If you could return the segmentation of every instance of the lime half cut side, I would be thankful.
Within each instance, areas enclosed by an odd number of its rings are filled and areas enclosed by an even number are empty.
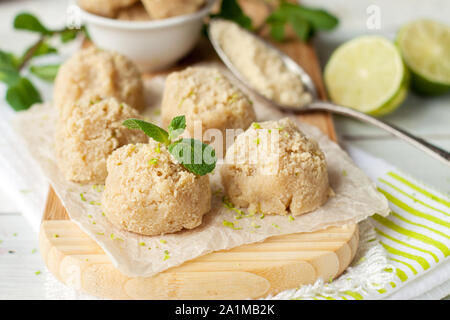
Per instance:
[[[340,46],[332,55],[325,68],[324,77],[326,86],[331,99],[334,103],[356,109],[362,112],[377,115],[382,115],[392,112],[403,102],[407,94],[409,77],[398,48],[391,41],[379,36],[362,36],[354,39]]]
[[[397,38],[397,43],[406,64],[410,70],[412,75],[412,87],[414,91],[423,94],[433,95],[445,93],[450,89],[450,26],[430,20],[417,20],[402,27],[399,32]]]

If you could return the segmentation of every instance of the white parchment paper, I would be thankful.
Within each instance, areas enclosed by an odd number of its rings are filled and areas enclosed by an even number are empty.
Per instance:
[[[285,216],[263,216],[258,214],[237,220],[235,212],[224,207],[222,200],[222,187],[220,183],[220,165],[216,168],[211,178],[213,194],[212,209],[204,218],[202,225],[195,229],[162,236],[148,237],[124,231],[111,224],[103,214],[100,202],[103,186],[78,184],[67,181],[59,170],[54,155],[54,131],[58,112],[49,103],[35,106],[17,117],[16,128],[28,147],[31,154],[37,161],[66,208],[71,219],[76,223],[101,246],[117,268],[123,273],[129,276],[150,276],[209,252],[232,248],[240,245],[262,241],[271,236],[291,233],[316,231],[324,228],[358,222],[375,213],[387,215],[389,211],[387,200],[377,191],[375,186],[365,174],[356,166],[345,152],[316,128],[299,122],[300,129],[308,136],[316,140],[325,154],[328,166],[330,184],[335,193],[322,207],[313,212],[297,217],[293,221]],[[164,83],[164,77],[158,77],[146,81],[147,95],[150,107],[145,113],[148,118],[155,123],[159,122],[158,110]],[[278,119],[284,115],[256,101],[255,108],[259,121]],[[238,230],[223,226],[223,220],[234,222]]]

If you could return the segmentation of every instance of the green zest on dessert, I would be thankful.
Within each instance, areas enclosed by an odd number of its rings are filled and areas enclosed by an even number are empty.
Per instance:
[[[234,230],[239,230],[243,228],[240,227],[236,227],[233,222],[227,221],[228,220],[223,220],[222,224],[226,227],[230,228]]]

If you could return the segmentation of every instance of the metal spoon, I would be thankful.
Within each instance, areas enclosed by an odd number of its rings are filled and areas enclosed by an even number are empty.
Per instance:
[[[211,31],[212,26],[222,19],[211,19],[208,30],[210,40],[215,50],[223,62],[238,79],[250,90],[270,105],[287,112],[304,113],[314,111],[325,111],[351,117],[373,125],[407,142],[446,164],[450,166],[450,153],[438,147],[433,145],[422,139],[413,135],[398,127],[363,113],[350,108],[319,100],[318,94],[314,83],[309,75],[294,61],[288,56],[255,34],[243,29],[246,32],[257,39],[267,47],[279,53],[280,57],[288,69],[300,77],[306,90],[312,95],[313,101],[307,105],[296,107],[281,105],[267,98],[261,94],[249,84],[247,80],[234,65],[222,48],[218,40]]]

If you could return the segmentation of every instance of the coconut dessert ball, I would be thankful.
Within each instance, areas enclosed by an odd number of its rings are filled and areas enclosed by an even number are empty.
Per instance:
[[[151,20],[151,19],[145,8],[141,2],[139,2],[129,7],[121,9],[118,13],[116,18],[119,20],[136,21],[146,21]]]
[[[114,97],[121,102],[124,102],[130,106],[139,110],[145,106],[143,83],[140,73],[134,63],[124,56],[114,52],[102,50],[94,47],[81,50],[64,63],[60,68],[55,80],[54,95],[54,104],[60,109],[67,107],[73,107],[79,99],[94,98],[105,98]]]
[[[137,111],[124,103],[120,103],[114,98],[109,98],[98,102],[88,101],[82,101],[74,108],[68,110],[60,116],[56,131],[55,148],[58,165],[67,179],[75,182],[86,183],[104,183],[107,174],[106,161],[109,155],[117,148],[130,143],[147,142],[148,138],[143,132],[129,129],[122,125],[123,121],[129,118],[139,118]]]
[[[142,2],[146,8],[148,12],[153,19],[161,19],[187,14],[193,13],[199,10],[204,4],[206,0],[142,0]]]
[[[111,18],[115,18],[120,9],[130,6],[139,1],[140,0],[78,0],[78,5],[85,10],[91,13],[102,16]]]
[[[114,224],[126,230],[141,234],[150,236],[176,232],[184,229],[193,229],[201,224],[203,215],[211,209],[211,194],[209,176],[198,176],[188,171],[177,162],[164,146],[150,139],[148,144],[127,145],[113,152],[108,159],[107,166],[108,174],[102,199],[102,208],[107,218]]]
[[[225,77],[217,68],[207,67],[190,67],[180,72],[176,72],[172,73],[167,77],[163,97],[161,114],[163,127],[167,127],[174,116],[186,115],[187,131],[194,137],[194,129],[195,121],[201,121],[203,134],[208,129],[216,128],[220,130],[225,140],[226,129],[241,129],[245,130],[256,118],[252,103],[248,98]]]
[[[286,118],[281,120],[255,123],[245,132],[237,137],[236,141],[227,151],[225,163],[221,170],[222,181],[227,195],[232,203],[240,207],[248,208],[250,212],[285,215],[290,214],[297,216],[314,210],[323,205],[326,201],[330,192],[325,156],[316,142],[307,138],[290,119]]]

